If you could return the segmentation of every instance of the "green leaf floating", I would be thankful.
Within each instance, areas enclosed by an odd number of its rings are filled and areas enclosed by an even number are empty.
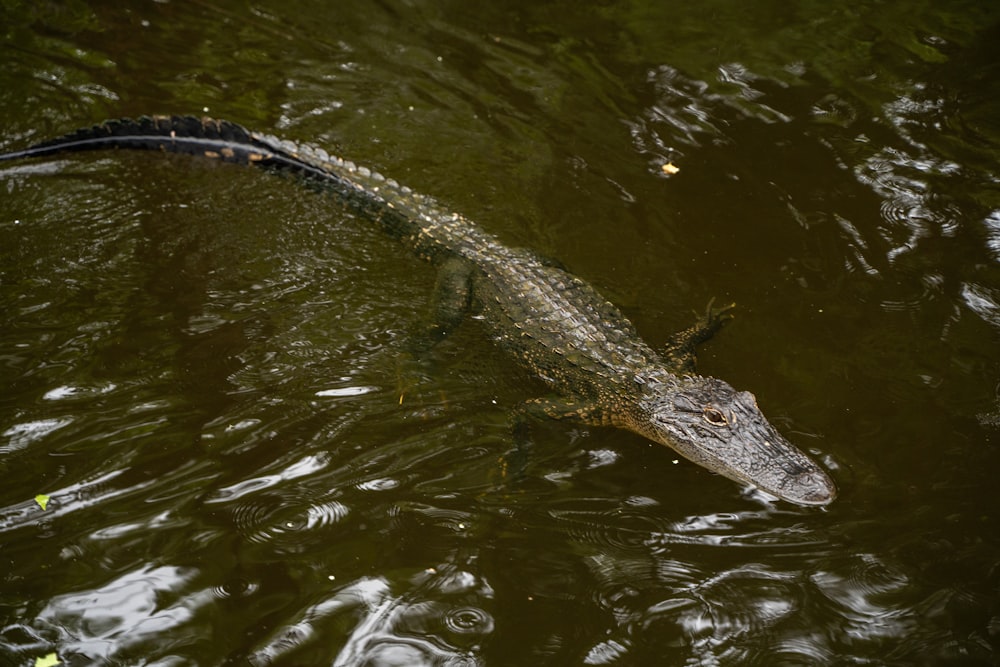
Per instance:
[[[36,502],[41,508],[44,512],[46,510],[48,501],[50,497],[44,494],[39,494],[34,497]],[[46,663],[47,665],[51,665],[58,664],[58,662],[54,663]]]
[[[56,653],[50,653],[45,656],[36,658],[34,665],[34,667],[53,667],[62,664]]]

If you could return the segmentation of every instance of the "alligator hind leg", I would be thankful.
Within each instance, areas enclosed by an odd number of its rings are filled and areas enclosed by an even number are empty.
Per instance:
[[[679,374],[688,373],[694,373],[696,360],[696,347],[710,338],[728,321],[733,317],[732,311],[735,307],[735,303],[719,308],[713,308],[714,299],[708,303],[705,313],[689,328],[674,334],[669,338],[661,353],[671,370]]]
[[[423,365],[429,352],[452,332],[462,321],[469,310],[471,301],[473,268],[469,262],[459,259],[445,261],[440,267],[437,281],[432,297],[428,315],[422,330],[411,337],[407,345],[406,361],[402,362],[399,382],[400,402],[402,402],[407,389],[414,384],[413,376],[419,376],[418,368]]]
[[[459,259],[445,261],[440,268],[424,330],[410,341],[411,352],[422,353],[428,351],[445,338],[459,325],[469,311],[471,298],[472,265],[467,261]]]

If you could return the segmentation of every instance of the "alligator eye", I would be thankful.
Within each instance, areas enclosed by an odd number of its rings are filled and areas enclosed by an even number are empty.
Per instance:
[[[727,424],[727,421],[724,415],[717,409],[710,407],[706,407],[703,411],[703,418],[709,423],[715,426],[721,426]]]

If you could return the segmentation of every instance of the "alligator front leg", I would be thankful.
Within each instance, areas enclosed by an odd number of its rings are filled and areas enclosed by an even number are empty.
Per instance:
[[[567,399],[560,397],[552,396],[533,399],[525,402],[510,413],[511,430],[515,447],[501,459],[501,472],[503,477],[520,477],[527,465],[532,443],[531,430],[532,424],[540,421],[555,420],[565,420],[593,426],[606,426],[615,424],[605,411],[595,401]]]
[[[696,358],[696,347],[710,338],[728,321],[733,317],[732,311],[735,307],[735,303],[719,308],[713,308],[714,298],[707,306],[705,314],[698,319],[693,326],[672,335],[668,340],[661,353],[669,369],[678,374],[689,374],[695,372]]]
[[[584,424],[598,426],[609,426],[614,424],[607,414],[595,401],[567,399],[559,397],[542,397],[526,401],[515,413],[515,424],[529,418],[540,419],[569,420]]]

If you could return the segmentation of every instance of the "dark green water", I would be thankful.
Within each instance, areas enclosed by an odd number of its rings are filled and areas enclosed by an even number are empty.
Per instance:
[[[290,180],[185,157],[115,152],[5,164],[0,180],[0,665],[27,665],[53,651],[68,665],[241,665],[271,657],[274,665],[992,665],[1000,662],[1000,186],[1000,6],[985,2],[835,3],[503,2],[0,2],[0,149],[9,150],[110,117],[155,113],[207,113],[294,140],[320,144],[436,197],[508,241],[557,258],[617,302],[657,346],[714,298],[738,303],[737,319],[701,352],[700,369],[754,392],[773,423],[831,470],[842,495],[825,511],[772,502],[626,433],[556,423],[539,425],[523,480],[504,477],[508,410],[541,391],[469,323],[438,349],[423,381],[398,404],[399,355],[426,312],[434,271],[329,200]]]

